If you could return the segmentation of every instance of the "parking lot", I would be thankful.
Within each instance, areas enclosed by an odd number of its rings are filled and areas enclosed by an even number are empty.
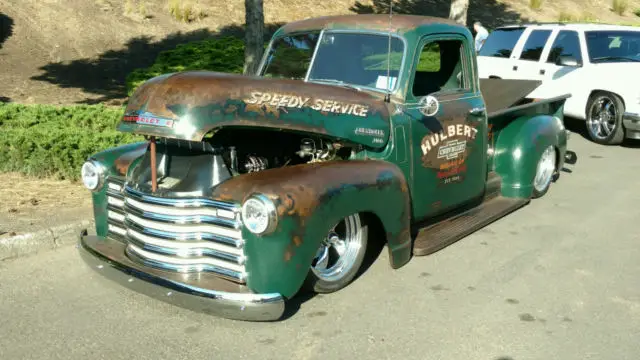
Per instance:
[[[578,153],[578,163],[562,174],[546,196],[433,255],[415,258],[400,270],[391,270],[385,250],[361,277],[341,292],[303,300],[283,321],[272,323],[239,322],[198,314],[164,304],[103,281],[83,264],[73,246],[0,263],[0,359],[348,359],[566,359],[637,359],[640,354],[640,260],[639,207],[640,146],[605,147],[590,142],[575,132],[570,139],[570,149]]]

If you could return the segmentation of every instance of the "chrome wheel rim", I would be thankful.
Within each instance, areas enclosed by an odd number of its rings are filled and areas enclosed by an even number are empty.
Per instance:
[[[553,146],[550,146],[545,149],[538,163],[536,173],[534,180],[534,187],[539,193],[545,190],[550,183],[552,179],[554,172],[556,168],[556,161],[555,150]]]
[[[313,260],[311,268],[314,274],[320,279],[329,282],[333,282],[340,281],[353,267],[357,259],[359,251],[362,246],[363,235],[361,229],[361,223],[359,215],[352,215],[343,219],[331,229],[323,240]]]
[[[614,101],[608,97],[601,97],[598,101],[593,103],[589,111],[588,124],[590,133],[595,137],[599,139],[605,139],[611,135],[615,129],[617,116],[618,114]]]

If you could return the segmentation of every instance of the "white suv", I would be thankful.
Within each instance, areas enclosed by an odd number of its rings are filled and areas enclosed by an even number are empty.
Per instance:
[[[532,24],[500,27],[491,32],[478,55],[479,74],[481,78],[492,78],[534,80],[542,81],[541,86],[529,94],[528,98],[548,98],[567,93],[573,96],[566,101],[564,112],[566,116],[586,120],[588,133],[593,141],[602,144],[619,144],[626,138],[640,139],[640,27],[588,24]]]

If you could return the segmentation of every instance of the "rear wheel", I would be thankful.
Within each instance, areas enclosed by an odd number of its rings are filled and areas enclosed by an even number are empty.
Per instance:
[[[319,248],[312,262],[310,271],[305,282],[305,288],[320,293],[327,293],[334,292],[343,288],[351,282],[358,272],[362,264],[367,247],[368,229],[363,223],[359,214],[355,214],[346,217],[329,229]]]
[[[556,172],[557,162],[557,155],[554,146],[548,146],[543,152],[537,164],[536,173],[533,182],[533,198],[539,198],[545,195],[550,187]]]
[[[614,94],[606,92],[600,92],[593,94],[587,105],[586,122],[589,137],[596,143],[606,145],[619,145],[624,139],[624,131],[622,123],[622,118],[625,110],[624,105],[620,97]]]

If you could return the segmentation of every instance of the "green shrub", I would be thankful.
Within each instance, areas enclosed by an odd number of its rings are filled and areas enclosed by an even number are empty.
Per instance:
[[[628,1],[626,0],[613,0],[612,3],[612,8],[615,13],[621,16],[625,13],[628,7]]]
[[[638,10],[637,8],[634,12],[635,15],[639,17],[640,17],[640,7]]]
[[[0,139],[0,172],[15,171],[34,176],[54,177],[62,179],[78,180],[81,166],[88,156],[105,149],[141,140],[142,137],[116,131],[115,127],[123,112],[123,108],[111,108],[99,105],[58,106],[40,105],[0,104],[0,126],[3,130]]]
[[[227,38],[205,40],[178,45],[175,49],[165,51],[160,54],[153,65],[148,68],[135,70],[127,76],[126,83],[129,97],[137,87],[150,78],[167,73],[191,70],[207,70],[231,73],[242,73],[244,61],[244,42],[240,39],[233,37],[225,37]]]

